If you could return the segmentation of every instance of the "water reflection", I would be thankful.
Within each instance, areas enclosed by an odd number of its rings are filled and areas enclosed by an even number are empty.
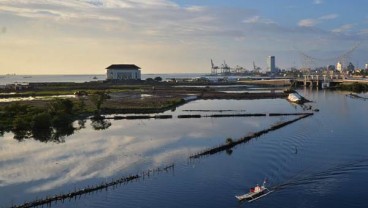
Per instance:
[[[33,139],[37,141],[46,143],[49,142],[61,143],[65,142],[65,137],[72,135],[76,130],[80,130],[84,128],[85,128],[85,126],[86,120],[77,120],[79,121],[75,122],[76,126],[73,125],[73,123],[69,123],[65,125],[52,128],[38,129],[25,130],[23,129],[13,129],[10,131],[14,134],[13,138],[20,142],[22,142],[26,140],[27,139]],[[3,130],[2,135],[5,134]]]
[[[282,120],[282,117],[242,117],[222,118],[178,119],[174,115],[173,119],[161,120],[148,119],[144,120],[117,120],[113,121],[97,119],[93,120],[83,120],[75,122],[62,128],[49,129],[44,132],[30,132],[4,133],[0,147],[0,187],[5,187],[0,189],[0,204],[9,205],[11,201],[18,203],[12,191],[7,190],[15,190],[22,196],[21,203],[29,199],[33,199],[40,195],[58,194],[64,190],[69,191],[75,187],[84,187],[84,183],[89,184],[96,184],[106,179],[137,172],[151,168],[187,160],[188,156],[205,148],[224,143],[226,139],[230,137],[236,139],[244,136],[253,131],[258,131]],[[285,100],[275,100],[271,102],[228,100],[229,101],[211,100],[204,101],[200,100],[180,107],[174,112],[164,112],[168,113],[183,113],[183,110],[194,109],[222,110],[227,109],[238,111],[246,109],[248,113],[273,112],[296,112]],[[28,137],[33,139],[13,140],[16,136],[20,138]],[[234,153],[230,150],[226,153],[232,157]],[[96,131],[96,130],[109,129],[106,131]]]
[[[20,97],[14,97],[4,98],[0,98],[0,103],[14,102],[21,101],[25,101],[42,100],[51,100],[57,98],[75,98],[75,95],[54,95],[52,96],[38,96]],[[11,95],[15,93],[13,93],[3,93],[3,95]]]
[[[92,126],[94,130],[103,130],[107,129],[111,126],[111,122],[107,120],[99,118],[94,118],[96,119],[92,119],[92,121],[91,126]]]

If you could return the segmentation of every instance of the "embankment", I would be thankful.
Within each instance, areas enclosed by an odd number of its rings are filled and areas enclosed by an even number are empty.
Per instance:
[[[199,152],[190,156],[189,159],[201,158],[199,157],[215,154],[222,151],[229,150],[239,144],[247,142],[252,139],[258,137],[262,135],[281,128],[302,119],[310,116],[314,114],[312,113],[306,113],[304,114],[300,114],[301,116],[291,120],[276,124],[267,129],[262,130],[252,134],[252,135],[247,136],[234,141],[227,141],[227,143],[220,145],[216,147],[207,149]]]

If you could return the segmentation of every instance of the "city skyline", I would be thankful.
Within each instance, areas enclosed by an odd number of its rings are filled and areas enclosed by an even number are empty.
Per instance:
[[[264,0],[254,1],[249,0],[239,1],[231,0],[227,1],[211,0],[196,1],[172,0],[68,0],[64,1],[50,0],[27,1],[23,0],[1,0],[0,5],[0,74],[14,73],[19,74],[104,74],[106,67],[112,64],[138,64],[142,69],[142,73],[209,73],[211,58],[219,64],[225,60],[231,66],[239,65],[251,70],[253,61],[265,71],[267,66],[265,58],[272,55],[277,57],[277,68],[288,68],[302,65],[301,54],[319,58],[334,65],[338,57],[355,48],[349,59],[356,67],[364,67],[368,60],[367,54],[368,16],[363,9],[368,6],[368,2],[352,3],[346,0],[336,2],[332,0],[307,0],[299,1],[283,0],[272,2]]]

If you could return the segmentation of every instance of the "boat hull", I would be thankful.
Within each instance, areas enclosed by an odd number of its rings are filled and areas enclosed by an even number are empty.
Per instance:
[[[246,201],[251,202],[267,195],[272,192],[273,191],[271,191],[266,188],[261,191],[256,193],[252,192],[248,193],[243,195],[235,196],[239,201]]]
[[[302,98],[299,94],[295,93],[291,93],[289,94],[287,99],[291,102],[298,103],[302,102]]]

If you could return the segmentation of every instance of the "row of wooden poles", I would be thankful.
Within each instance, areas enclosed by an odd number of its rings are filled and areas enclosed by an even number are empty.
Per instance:
[[[109,187],[113,187],[130,182],[141,179],[142,178],[149,177],[155,173],[159,173],[164,171],[167,172],[174,169],[174,164],[159,168],[150,169],[139,174],[132,175],[126,176],[116,179],[114,179],[110,182],[104,182],[98,185],[93,186],[89,186],[76,190],[72,191],[68,193],[64,193],[46,197],[42,199],[38,199],[30,202],[26,202],[20,205],[15,205],[11,208],[28,208],[46,205],[51,205],[53,202],[69,200],[87,194],[101,190],[106,189],[106,191]]]
[[[271,131],[273,131],[281,128],[285,126],[312,115],[314,114],[312,113],[305,113],[301,114],[294,114],[300,116],[296,118],[291,120],[276,124],[267,129],[262,130],[252,134],[239,139],[235,140],[226,141],[226,143],[212,148],[206,149],[197,153],[191,155],[189,158],[192,159],[200,158],[200,157],[214,154],[223,151],[229,150],[239,144],[247,142],[252,139],[258,137]],[[277,116],[282,114],[276,114],[274,115],[269,115],[272,116]]]
[[[213,114],[209,115],[193,114],[182,114],[177,116],[177,118],[203,118],[210,117],[214,118],[225,117],[263,117],[268,115],[264,113],[242,113],[240,114]],[[124,119],[128,120],[149,119],[172,119],[174,115],[131,115],[127,116],[113,116],[110,117],[108,116],[102,118],[106,119],[122,120]],[[303,115],[306,113],[269,113],[268,116],[282,116],[299,115]]]

